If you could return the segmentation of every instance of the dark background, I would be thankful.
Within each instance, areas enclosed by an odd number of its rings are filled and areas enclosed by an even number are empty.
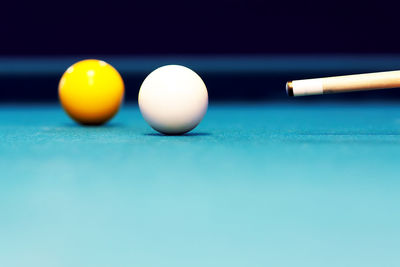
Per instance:
[[[0,53],[4,55],[39,54],[43,55],[68,54],[130,54],[143,53],[150,54],[171,53],[175,54],[186,53],[351,53],[398,53],[400,49],[398,4],[382,1],[348,1],[344,3],[337,1],[298,1],[278,0],[274,1],[256,0],[189,0],[185,1],[169,0],[153,0],[131,1],[112,0],[108,1],[53,1],[45,4],[35,1],[2,1],[0,12],[0,32],[1,38]]]
[[[62,73],[71,63],[84,58],[94,58],[105,59],[121,71],[127,86],[127,99],[135,101],[139,87],[149,70],[149,63],[143,58],[150,57],[170,58],[152,64],[150,69],[160,66],[162,61],[172,64],[187,62],[183,59],[188,56],[195,58],[188,66],[199,72],[209,88],[211,100],[250,100],[287,99],[282,89],[286,80],[371,71],[389,70],[400,67],[400,63],[395,65],[390,57],[400,53],[399,20],[399,5],[393,2],[377,1],[287,1],[240,0],[166,1],[156,0],[130,1],[56,1],[45,3],[30,1],[15,2],[7,1],[0,5],[0,64],[4,70],[0,74],[0,101],[57,101],[57,84]],[[264,58],[265,68],[255,72],[232,72],[221,70],[215,73],[215,68],[200,68],[196,61],[206,55],[210,60],[208,66],[224,60],[224,56],[231,58],[244,56]],[[363,93],[307,98],[312,100],[319,99],[331,99],[400,98],[400,94],[393,90],[383,92]],[[50,67],[56,61],[59,72],[44,68],[41,73],[36,72],[34,63],[45,60]],[[370,55],[384,58],[383,63],[366,67],[362,64]],[[285,59],[280,64],[279,57],[286,57],[304,55],[303,59],[292,64]],[[277,65],[287,64],[279,72],[273,71],[274,61],[269,61],[268,56],[278,57]],[[116,58],[130,57],[122,70]],[[303,68],[307,62],[323,57],[311,68]],[[343,60],[333,68],[329,67],[338,55]],[[138,71],[137,55],[146,67]],[[19,60],[12,68],[7,64],[15,58]],[[247,64],[232,62],[244,70]],[[359,63],[354,63],[354,57],[363,58]],[[31,71],[19,71],[30,66]],[[349,64],[354,68],[345,67]]]

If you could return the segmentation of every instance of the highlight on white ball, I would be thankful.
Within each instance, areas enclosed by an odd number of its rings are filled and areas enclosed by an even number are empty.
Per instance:
[[[196,127],[201,121],[207,111],[208,103],[208,94],[206,86],[200,76],[190,69],[186,67],[178,65],[168,65],[159,68],[150,73],[143,82],[139,91],[138,102],[141,113],[148,124],[154,129],[161,133],[169,135],[177,135],[187,133]]]

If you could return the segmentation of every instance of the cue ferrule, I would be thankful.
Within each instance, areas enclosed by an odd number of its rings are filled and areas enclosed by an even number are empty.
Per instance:
[[[400,87],[400,71],[390,71],[386,72],[382,72],[350,75],[322,78],[299,80],[286,83],[286,91],[289,96],[297,96],[316,95],[348,92],[372,90],[395,88]]]

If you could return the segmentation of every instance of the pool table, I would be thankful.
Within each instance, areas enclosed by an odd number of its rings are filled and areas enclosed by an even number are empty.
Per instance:
[[[1,104],[0,109],[0,266],[80,267],[131,266],[151,267],[258,266],[302,266],[306,267],[349,266],[400,266],[400,104],[393,101],[341,102],[264,101],[260,102],[212,102],[202,123],[191,133],[181,136],[163,136],[151,129],[142,118],[137,106],[129,103],[123,106],[116,118],[103,127],[81,127],[69,119],[58,104]]]

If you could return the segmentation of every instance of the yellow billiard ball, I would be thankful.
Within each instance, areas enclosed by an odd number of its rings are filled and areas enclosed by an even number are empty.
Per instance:
[[[79,123],[86,125],[98,125],[103,124],[112,118],[118,111],[124,96],[124,83],[122,78],[118,71],[106,62],[99,60],[89,59],[80,61],[69,67],[63,75],[59,83],[59,98],[63,108],[70,117]]]

